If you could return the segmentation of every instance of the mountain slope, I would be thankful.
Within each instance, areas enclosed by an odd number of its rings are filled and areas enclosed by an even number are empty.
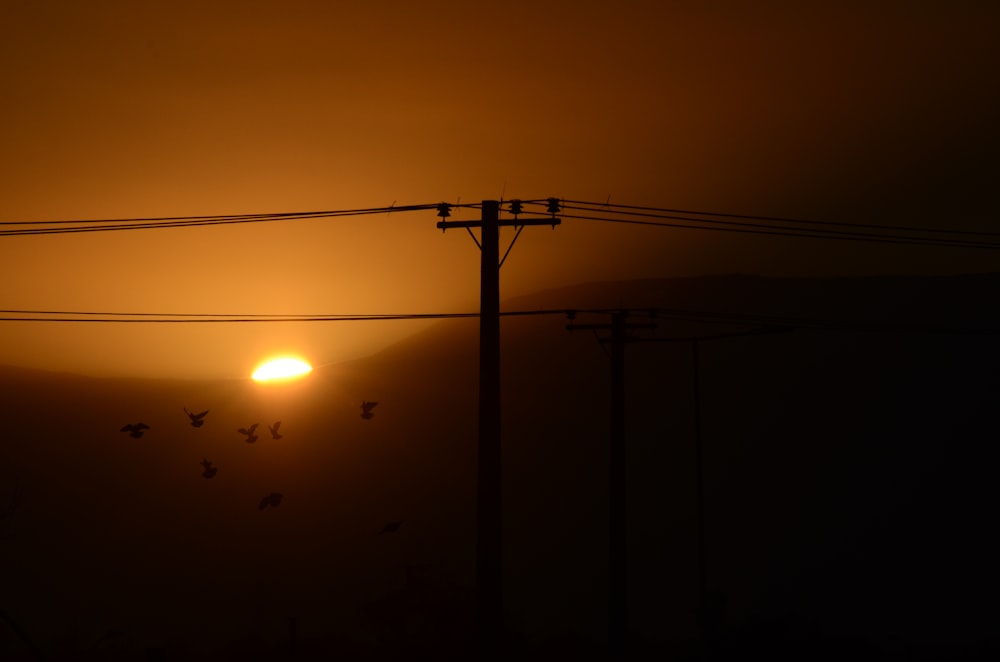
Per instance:
[[[198,382],[93,378],[0,368],[6,434],[0,447],[1,551],[7,572],[3,607],[48,649],[86,645],[110,629],[130,633],[126,647],[182,641],[196,648],[227,645],[251,632],[269,642],[281,640],[289,615],[299,617],[303,639],[385,643],[410,628],[441,640],[467,629],[474,566],[477,320],[449,320],[371,357],[319,369],[307,380],[277,388],[239,381]],[[698,375],[705,463],[709,587],[728,598],[727,629],[735,639],[778,629],[913,647],[937,641],[984,641],[989,608],[985,595],[999,587],[991,559],[1000,551],[981,526],[997,502],[991,491],[1000,360],[995,334],[900,333],[898,326],[1000,328],[991,297],[1000,281],[996,275],[945,278],[792,280],[736,276],[586,285],[504,302],[505,310],[653,307],[853,323],[700,342]],[[600,641],[606,626],[609,360],[591,332],[567,331],[562,315],[502,319],[506,611],[511,631],[538,640],[572,637]],[[690,342],[633,342],[626,349],[630,621],[636,637],[663,645],[693,637],[696,584],[693,363]],[[634,333],[647,340],[727,333],[756,326],[657,319],[658,329]],[[182,408],[209,411],[203,428],[191,428]],[[118,430],[139,420],[152,428],[139,440]],[[274,490],[285,495],[279,508],[258,509],[260,499]],[[261,439],[248,445],[236,429],[256,422]],[[371,421],[359,417],[361,400],[379,401]],[[280,418],[285,439],[272,440],[265,427]],[[201,477],[203,457],[220,468],[211,480]],[[398,534],[378,534],[389,521],[403,521]],[[73,626],[83,634],[75,645],[62,641]],[[875,323],[897,325],[894,332],[870,332]]]

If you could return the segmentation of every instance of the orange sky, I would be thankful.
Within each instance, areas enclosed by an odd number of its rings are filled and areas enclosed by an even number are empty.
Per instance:
[[[0,222],[297,211],[498,198],[550,196],[641,205],[938,227],[989,228],[997,218],[998,88],[1000,12],[992,3],[936,3],[933,9],[906,3],[805,3],[585,2],[202,2],[6,2],[1,23]],[[244,226],[30,237],[0,237],[0,308],[219,313],[396,313],[476,310],[479,254],[465,233],[436,231],[433,212]],[[505,297],[581,281],[730,272],[776,274],[995,271],[997,251],[930,250],[578,223],[526,230],[502,274]],[[245,374],[269,351],[301,351],[318,363],[360,355],[414,329],[401,323],[166,327],[0,324],[0,363],[136,374]]]

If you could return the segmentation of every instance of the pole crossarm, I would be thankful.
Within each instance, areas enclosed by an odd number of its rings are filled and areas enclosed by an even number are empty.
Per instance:
[[[613,324],[577,324],[574,323],[566,325],[566,330],[605,330],[613,328]],[[653,329],[658,328],[658,325],[654,323],[626,323],[624,328],[629,329],[643,328],[646,329]]]
[[[517,219],[507,219],[497,221],[497,226],[502,227],[539,226],[547,225],[552,226],[561,225],[561,218],[519,218]],[[466,220],[464,221],[439,221],[436,225],[437,228],[444,230],[452,228],[477,228],[482,226],[482,220]]]
[[[614,324],[578,324],[572,323],[565,326],[566,330],[588,330],[597,331],[614,329]],[[621,330],[626,331],[638,329],[655,329],[659,326],[654,323],[624,323]],[[621,338],[621,342],[629,343],[634,342],[647,342],[649,339],[632,337],[626,335]],[[605,343],[613,342],[614,338],[610,336],[605,338],[597,337],[598,342]]]
[[[641,342],[664,343],[681,343],[742,337],[777,334],[794,332],[796,330],[791,327],[768,327],[766,328],[754,329],[742,332],[738,332],[721,334],[684,337],[662,338],[637,339],[635,340]]]

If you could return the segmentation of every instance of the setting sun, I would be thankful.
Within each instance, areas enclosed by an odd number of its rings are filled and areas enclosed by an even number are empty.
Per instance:
[[[282,357],[266,361],[256,368],[252,375],[252,379],[259,382],[290,379],[304,376],[312,371],[312,366],[302,359],[287,357]]]

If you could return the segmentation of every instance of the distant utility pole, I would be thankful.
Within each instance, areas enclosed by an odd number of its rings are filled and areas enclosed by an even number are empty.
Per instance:
[[[628,312],[624,310],[612,313],[611,324],[567,324],[566,329],[604,330],[611,330],[610,338],[598,338],[601,343],[610,342],[612,388],[611,397],[611,424],[609,470],[610,495],[609,534],[609,646],[612,659],[624,660],[626,655],[627,617],[627,552],[626,463],[625,404],[625,343],[633,341],[626,331],[641,328],[648,329],[656,327],[653,323],[626,323]]]
[[[502,581],[502,451],[501,438],[499,270],[524,227],[531,225],[557,225],[562,222],[555,216],[561,209],[557,198],[548,198],[549,218],[520,218],[523,203],[519,200],[511,200],[509,210],[514,218],[500,220],[500,201],[482,200],[480,221],[449,221],[451,205],[447,203],[438,204],[438,229],[466,228],[481,251],[481,283],[478,444],[477,454],[476,638],[481,657],[490,658],[499,657],[503,644]],[[516,227],[516,233],[502,259],[499,253],[499,230],[501,226]],[[481,239],[477,240],[471,230],[476,227],[481,228]]]
[[[644,342],[690,343],[692,363],[692,383],[695,455],[697,545],[698,566],[697,571],[698,604],[696,611],[699,634],[704,646],[711,651],[722,625],[725,607],[723,594],[708,592],[708,579],[706,543],[704,462],[701,423],[701,399],[699,342],[703,341],[789,332],[794,329],[782,327],[768,327],[739,332],[680,338],[658,338],[644,339]]]

